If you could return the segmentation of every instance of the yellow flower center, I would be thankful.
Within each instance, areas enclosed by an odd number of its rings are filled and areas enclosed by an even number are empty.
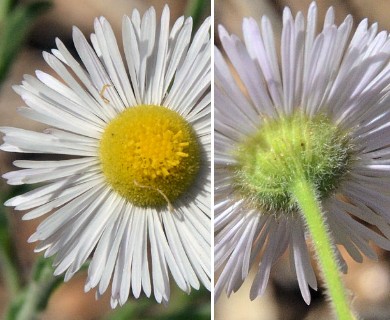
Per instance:
[[[190,125],[177,113],[165,107],[152,105],[141,105],[127,109],[110,122],[103,133],[100,143],[100,158],[103,172],[109,184],[121,195],[136,206],[147,207],[160,207],[171,203],[187,190],[194,180],[199,170],[200,164],[200,147],[194,131]]]

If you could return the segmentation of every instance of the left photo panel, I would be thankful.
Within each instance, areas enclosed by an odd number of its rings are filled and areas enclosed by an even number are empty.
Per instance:
[[[211,153],[211,43],[212,7],[211,0],[157,1],[96,2],[91,0],[81,2],[60,0],[38,1],[0,0],[0,187],[0,318],[20,320],[123,319],[211,319],[212,264],[211,249]]]

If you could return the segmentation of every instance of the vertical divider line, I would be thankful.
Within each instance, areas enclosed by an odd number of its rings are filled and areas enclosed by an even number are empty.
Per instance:
[[[214,309],[215,304],[214,295],[214,277],[215,273],[214,266],[214,43],[215,43],[214,39],[215,9],[215,4],[214,0],[210,0],[211,2],[211,18],[210,37],[212,45],[211,46],[211,180],[210,178],[211,186],[211,230],[211,264],[212,268],[211,277],[211,296],[210,294],[211,302],[211,319],[214,320]]]

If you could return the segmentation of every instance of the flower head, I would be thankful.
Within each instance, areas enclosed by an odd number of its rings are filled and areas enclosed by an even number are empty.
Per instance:
[[[61,80],[37,70],[36,77],[26,76],[22,84],[14,88],[28,106],[18,109],[23,116],[50,126],[43,134],[16,128],[2,127],[0,131],[5,133],[2,150],[12,152],[66,155],[64,160],[18,160],[13,163],[22,170],[5,173],[4,177],[10,185],[44,183],[34,190],[8,200],[5,204],[19,210],[28,210],[23,220],[47,216],[28,241],[39,243],[35,251],[45,251],[45,256],[54,256],[55,275],[65,273],[65,280],[70,279],[91,256],[85,291],[97,286],[97,296],[102,295],[112,281],[112,306],[125,304],[130,293],[138,299],[142,291],[149,297],[152,291],[157,302],[168,302],[170,289],[169,273],[181,289],[189,293],[192,288],[198,289],[201,283],[208,288],[211,268],[209,256],[210,194],[210,51],[209,18],[202,24],[191,43],[192,19],[180,17],[170,30],[170,14],[167,5],[162,12],[161,23],[157,23],[155,10],[151,8],[141,17],[138,11],[134,10],[131,17],[124,16],[122,33],[125,61],[123,61],[116,39],[109,23],[103,18],[95,19],[95,33],[91,35],[92,47],[77,27],[73,29],[73,39],[81,64],[70,53],[60,40],[56,39],[57,49],[42,55]]]
[[[328,10],[322,30],[317,32],[317,9],[314,1],[309,9],[306,21],[301,11],[294,18],[288,8],[284,9],[281,43],[280,64],[271,26],[267,17],[263,17],[260,26],[251,18],[243,20],[244,41],[233,35],[229,35],[223,27],[218,28],[221,43],[238,77],[235,79],[221,53],[216,49],[215,64],[215,246],[215,267],[222,270],[214,291],[218,297],[224,288],[228,295],[238,290],[259,255],[261,260],[250,294],[252,300],[265,291],[273,264],[289,249],[301,292],[305,302],[310,303],[309,286],[315,290],[317,286],[306,242],[306,230],[296,199],[291,191],[296,177],[303,177],[315,186],[331,236],[357,261],[362,261],[362,254],[376,259],[375,251],[367,244],[372,241],[383,248],[390,249],[390,217],[387,211],[390,204],[390,197],[386,189],[390,182],[389,141],[389,127],[390,41],[386,32],[377,33],[377,25],[368,26],[367,20],[362,21],[351,37],[352,19],[349,15],[340,26],[335,26],[333,8]],[[345,272],[347,267],[338,250],[340,268]],[[372,230],[369,225],[377,227],[378,232]]]

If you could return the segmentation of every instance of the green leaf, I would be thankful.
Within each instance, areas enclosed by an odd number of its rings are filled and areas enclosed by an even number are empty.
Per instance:
[[[193,18],[193,22],[194,30],[198,28],[202,21],[210,10],[210,1],[202,0],[189,0],[185,11],[186,15],[186,16],[190,16]]]
[[[51,6],[50,2],[44,1],[40,1],[27,4],[27,5],[15,7],[12,11],[5,15],[0,21],[0,83],[3,81],[12,63],[16,56],[18,51],[22,45],[35,18],[45,11]],[[4,12],[8,9],[4,8]]]

